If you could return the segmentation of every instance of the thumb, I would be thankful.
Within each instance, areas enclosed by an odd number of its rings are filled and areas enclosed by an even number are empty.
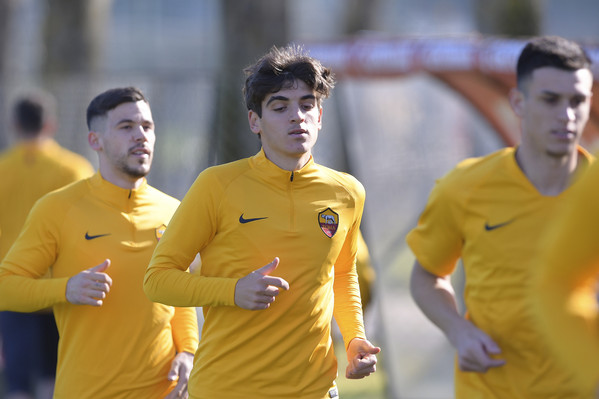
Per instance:
[[[501,354],[501,350],[497,344],[491,339],[489,337],[489,339],[483,342],[483,344],[485,351],[489,354],[491,354],[496,355]]]
[[[170,381],[175,381],[177,378],[179,374],[178,368],[179,370],[179,363],[175,362],[174,362],[171,367],[167,376],[167,379]]]
[[[111,263],[110,259],[105,259],[105,261],[98,265],[89,269],[90,272],[103,272],[109,267]]]
[[[364,341],[364,346],[360,349],[362,349],[361,352],[363,352],[365,354],[376,354],[380,352],[381,351],[380,347],[377,347],[373,345],[367,340]]]
[[[268,275],[277,268],[277,267],[279,263],[279,257],[274,257],[273,261],[259,269],[258,269],[254,271],[263,275]]]

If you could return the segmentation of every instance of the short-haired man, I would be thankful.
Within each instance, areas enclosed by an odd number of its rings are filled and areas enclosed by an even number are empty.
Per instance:
[[[155,247],[179,202],[147,184],[145,177],[150,171],[155,141],[154,124],[149,104],[142,92],[135,88],[128,87],[108,90],[93,99],[87,110],[88,140],[91,147],[98,155],[99,171],[93,176],[45,196],[32,209],[22,233],[0,266],[0,309],[29,312],[52,305],[60,334],[55,399],[82,399],[169,398],[186,397],[186,385],[198,339],[196,312],[194,308],[175,308],[150,302],[142,290],[143,275]],[[52,278],[41,279],[49,270]]]
[[[436,183],[417,226],[407,235],[407,241],[417,259],[412,271],[411,290],[413,298],[428,318],[442,330],[457,351],[455,378],[456,398],[580,398],[569,372],[557,366],[536,329],[528,299],[532,272],[539,254],[539,236],[545,230],[558,206],[571,192],[570,187],[593,158],[578,145],[589,115],[593,79],[588,56],[578,44],[559,37],[540,37],[530,41],[521,52],[517,65],[517,87],[510,94],[511,105],[521,121],[521,143],[514,148],[506,148],[481,158],[465,160]],[[454,292],[449,279],[459,257],[463,262],[466,283],[464,297],[468,315],[464,318],[458,313]]]
[[[34,90],[20,95],[15,102],[10,116],[16,142],[12,147],[0,155],[0,225],[0,262],[16,239],[33,204],[41,197],[49,192],[81,179],[91,176],[95,172],[87,159],[60,146],[54,139],[57,129],[56,101],[51,94],[40,90]],[[5,363],[4,380],[6,399],[33,398],[36,391],[41,398],[52,398],[56,369],[56,356],[58,340],[58,334],[52,311],[46,310],[34,313],[0,312],[0,334]]]

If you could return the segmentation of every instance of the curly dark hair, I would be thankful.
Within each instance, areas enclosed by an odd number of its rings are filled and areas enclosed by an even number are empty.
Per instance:
[[[261,104],[268,94],[277,92],[284,88],[292,87],[298,80],[303,82],[311,89],[320,94],[318,101],[328,97],[335,84],[334,76],[329,68],[324,67],[320,61],[309,56],[303,47],[292,44],[282,48],[272,47],[270,51],[259,59],[256,63],[244,69],[246,77],[243,92],[247,109],[256,112],[261,118],[262,114]]]

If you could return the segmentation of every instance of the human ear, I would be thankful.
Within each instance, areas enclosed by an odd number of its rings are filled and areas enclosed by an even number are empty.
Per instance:
[[[91,130],[88,134],[88,142],[91,148],[95,151],[100,151],[102,148],[102,143],[101,138],[99,134]]]
[[[512,88],[509,93],[509,101],[512,108],[518,117],[523,117],[524,113],[525,94],[520,90],[516,88]]]
[[[318,128],[321,129],[322,127],[322,120],[323,108],[321,107],[319,107],[318,125]]]
[[[255,111],[251,110],[249,111],[248,112],[248,118],[250,129],[253,133],[258,134],[262,133],[261,132],[261,125],[260,123],[261,119]]]

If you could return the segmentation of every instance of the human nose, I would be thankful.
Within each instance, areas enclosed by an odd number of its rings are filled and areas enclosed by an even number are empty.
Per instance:
[[[576,119],[576,115],[577,113],[575,108],[570,105],[566,105],[562,107],[561,106],[561,110],[558,114],[558,115],[561,120],[568,121],[573,121]]]
[[[141,126],[136,126],[136,127],[133,132],[133,137],[134,141],[139,142],[143,142],[148,140],[147,135],[147,133],[143,126],[139,125]]]
[[[292,107],[290,110],[290,122],[294,123],[298,123],[304,121],[305,117],[304,113],[301,108],[301,107],[297,106],[299,107]]]

